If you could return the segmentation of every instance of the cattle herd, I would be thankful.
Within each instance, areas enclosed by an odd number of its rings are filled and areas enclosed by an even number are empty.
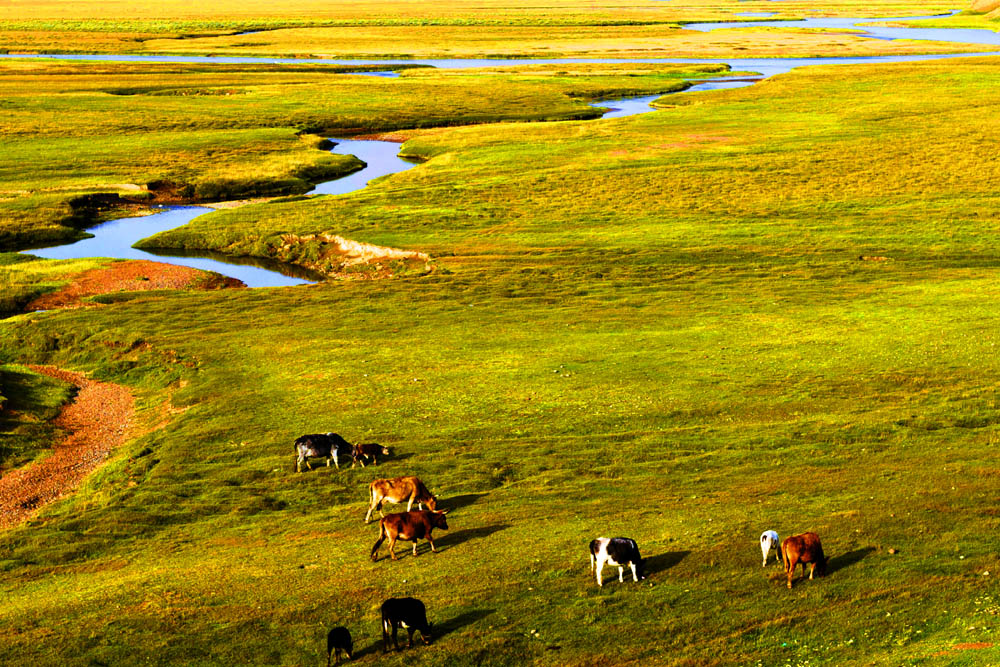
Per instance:
[[[369,523],[373,512],[377,510],[381,517],[378,538],[371,550],[371,560],[377,561],[379,548],[387,538],[390,557],[396,561],[395,542],[399,539],[413,542],[413,556],[417,556],[417,542],[426,538],[433,552],[437,552],[432,537],[432,529],[447,530],[446,510],[438,510],[438,500],[416,476],[405,476],[389,479],[375,479],[369,486],[369,506],[364,522]],[[390,449],[374,443],[353,445],[333,432],[300,436],[295,442],[295,472],[301,472],[303,464],[311,470],[308,458],[325,458],[327,467],[332,463],[339,469],[339,459],[350,457],[353,465],[365,466],[365,459],[377,465],[377,456],[390,456]],[[764,567],[773,548],[783,564],[788,586],[791,590],[796,566],[801,564],[804,577],[806,565],[810,565],[809,579],[826,573],[827,561],[817,534],[810,532],[786,538],[782,543],[776,530],[767,530],[759,536]],[[598,537],[589,543],[591,570],[599,587],[603,587],[602,571],[606,564],[619,568],[619,582],[623,584],[626,568],[630,571],[634,582],[645,578],[644,563],[635,540],[623,537]],[[397,632],[401,626],[408,632],[408,648],[413,646],[413,633],[419,629],[424,644],[430,644],[433,626],[427,622],[425,605],[416,598],[390,598],[381,605],[381,626],[384,651],[388,652],[390,636],[394,647],[398,651]],[[343,626],[330,629],[327,638],[327,665],[334,656],[339,664],[341,651],[351,660],[353,653],[353,642],[349,630]],[[386,516],[382,511],[383,502],[408,505],[406,511]],[[417,510],[412,509],[414,502],[419,506]]]

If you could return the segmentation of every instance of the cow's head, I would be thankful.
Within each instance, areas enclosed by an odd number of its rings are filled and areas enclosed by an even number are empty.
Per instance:
[[[438,528],[447,530],[448,528],[446,517],[444,512],[440,512],[434,511],[429,514],[430,519],[432,526]]]
[[[382,445],[381,450],[381,455],[386,456],[390,455],[390,451],[388,447]]]
[[[828,559],[824,556],[821,560],[818,560],[815,566],[815,574],[819,576],[825,576],[827,572]]]
[[[436,496],[430,495],[425,502],[428,508],[432,511],[437,511],[437,500]]]

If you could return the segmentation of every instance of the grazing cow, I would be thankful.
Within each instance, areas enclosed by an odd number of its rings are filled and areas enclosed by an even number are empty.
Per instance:
[[[776,560],[780,560],[780,539],[778,533],[773,530],[767,530],[762,533],[760,537],[760,543],[763,559],[763,566],[766,567],[768,557],[772,548],[775,550],[775,556]]]
[[[361,459],[362,456],[366,459],[370,458],[376,466],[377,464],[377,455],[389,456],[390,452],[389,448],[375,443],[356,444],[353,449],[353,460],[352,467],[359,462],[363,468],[366,464]]]
[[[352,659],[352,638],[347,628],[343,627],[335,627],[329,631],[327,638],[327,650],[328,656],[327,667],[330,667],[330,661],[331,653],[335,651],[336,659],[336,663],[339,664],[341,651],[345,651],[348,660]]]
[[[787,578],[787,587],[791,589],[795,567],[801,562],[804,577],[807,562],[811,565],[809,579],[813,580],[813,573],[824,576],[826,572],[827,562],[818,535],[812,532],[809,532],[786,538],[781,545],[781,552]]]
[[[437,499],[427,489],[421,480],[413,475],[391,479],[376,479],[370,485],[370,505],[365,519],[366,523],[370,522],[371,515],[374,510],[378,509],[380,516],[384,517],[381,506],[383,501],[399,504],[407,501],[407,512],[411,510],[414,502],[418,503],[418,508],[422,510],[425,503],[430,510],[437,510]]]
[[[422,642],[426,645],[430,644],[432,625],[427,622],[425,606],[419,599],[408,598],[391,598],[385,601],[381,607],[383,646],[386,653],[390,650],[388,643],[390,632],[395,649],[399,650],[397,639],[397,631],[400,626],[408,631],[408,648],[413,646],[413,635],[416,630],[420,630]]]
[[[431,535],[433,528],[448,529],[445,513],[436,511],[422,510],[391,514],[380,521],[380,536],[372,548],[371,555],[372,561],[377,560],[377,552],[384,540],[388,537],[390,554],[393,560],[397,560],[394,550],[394,546],[397,539],[413,541],[413,555],[417,557],[417,543],[419,539],[425,538],[430,544],[432,552],[436,551]]]
[[[308,461],[308,457],[327,457],[327,468],[332,460],[339,470],[338,456],[351,456],[353,449],[351,444],[335,433],[326,433],[324,434],[312,434],[302,436],[295,440],[296,461],[295,468],[296,472],[301,472],[301,467],[304,462],[310,471],[312,468]]]
[[[626,566],[630,567],[635,582],[645,578],[643,571],[643,563],[636,542],[629,538],[610,538],[600,537],[590,542],[590,557],[592,572],[595,572],[598,585],[603,587],[602,572],[605,563],[619,567],[619,581],[623,583],[623,573]]]

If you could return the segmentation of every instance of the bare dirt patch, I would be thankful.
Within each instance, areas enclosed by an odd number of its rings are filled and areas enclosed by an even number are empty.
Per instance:
[[[90,296],[119,292],[142,291],[169,289],[188,289],[211,290],[246,286],[239,280],[196,269],[145,260],[130,260],[113,263],[106,267],[85,272],[73,278],[71,284],[60,290],[42,296],[27,305],[27,311],[83,307],[97,304],[83,302],[83,298]]]
[[[126,441],[134,415],[134,398],[130,389],[116,384],[90,380],[82,374],[47,366],[30,366],[33,370],[73,384],[79,389],[73,402],[64,407],[54,423],[69,433],[66,439],[57,445],[50,455],[26,467],[9,472],[0,479],[0,529],[12,527],[31,517],[43,506],[73,491],[89,473],[98,467],[114,449]]]

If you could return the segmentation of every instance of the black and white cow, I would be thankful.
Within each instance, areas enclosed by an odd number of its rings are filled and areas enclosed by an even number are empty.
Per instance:
[[[295,471],[300,473],[303,462],[311,471],[312,467],[307,460],[311,457],[323,457],[327,459],[327,468],[332,460],[339,470],[338,456],[350,457],[353,453],[353,446],[337,434],[329,432],[324,434],[313,434],[300,436],[294,443],[296,455]]]
[[[421,639],[425,645],[430,644],[432,625],[427,622],[425,606],[419,599],[408,598],[390,598],[381,605],[382,630],[383,642],[385,653],[390,649],[388,643],[390,632],[394,647],[398,650],[397,631],[400,626],[408,631],[408,648],[413,646],[413,635],[416,630],[421,631]]]
[[[596,575],[596,579],[599,586],[603,586],[602,571],[605,564],[619,567],[619,581],[623,583],[623,573],[626,566],[630,567],[635,583],[646,577],[643,572],[643,562],[636,542],[632,539],[619,537],[613,538],[600,537],[590,542],[590,553],[591,569]]]

